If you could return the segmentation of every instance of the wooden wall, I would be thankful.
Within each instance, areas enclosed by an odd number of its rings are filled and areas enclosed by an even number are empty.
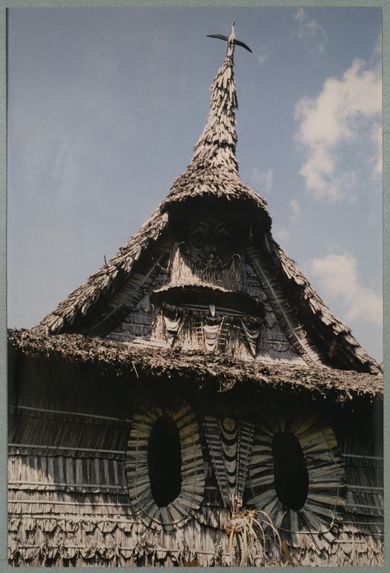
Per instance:
[[[383,483],[380,409],[360,404],[360,414],[347,407],[341,408],[294,395],[281,397],[273,390],[257,393],[240,389],[223,394],[205,395],[156,381],[156,387],[141,390],[142,381],[113,376],[93,368],[87,369],[70,365],[26,360],[14,371],[12,402],[10,406],[9,505],[9,538],[10,562],[15,565],[55,565],[166,566],[189,564],[206,566],[235,564],[228,550],[226,529],[230,522],[230,513],[222,508],[222,500],[202,423],[203,416],[246,418],[253,422],[272,400],[284,412],[294,412],[317,408],[334,428],[344,463],[346,480],[345,507],[338,533],[330,541],[321,535],[303,546],[295,547],[290,538],[286,538],[288,550],[282,558],[296,565],[357,566],[381,565],[383,561]],[[183,401],[187,401],[196,413],[200,426],[206,479],[204,499],[198,511],[180,528],[169,531],[156,527],[148,529],[133,511],[125,471],[127,442],[132,425],[132,415],[149,403],[171,408]],[[262,558],[259,554],[257,565],[262,565]]]

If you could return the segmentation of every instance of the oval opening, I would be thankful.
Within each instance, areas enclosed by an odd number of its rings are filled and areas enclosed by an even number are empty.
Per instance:
[[[175,423],[169,416],[163,415],[157,419],[152,428],[148,444],[148,469],[152,495],[156,504],[160,507],[165,507],[175,499],[180,494],[181,488],[181,445],[179,432]]]
[[[307,498],[309,485],[309,478],[302,449],[298,440],[294,434],[287,431],[275,433],[272,443],[272,448],[274,464],[274,473],[275,487],[278,498],[284,506],[291,509],[298,510],[302,508]]]

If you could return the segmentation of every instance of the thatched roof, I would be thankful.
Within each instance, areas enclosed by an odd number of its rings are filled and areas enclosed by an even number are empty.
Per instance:
[[[258,208],[265,216],[270,226],[270,220],[264,199],[244,184],[239,177],[236,155],[236,146],[237,138],[235,126],[235,112],[237,101],[233,67],[233,54],[229,52],[213,83],[210,113],[204,130],[196,146],[193,160],[185,172],[173,184],[170,193],[151,217],[118,253],[83,285],[71,293],[67,299],[58,305],[55,311],[43,319],[39,326],[48,332],[57,333],[67,329],[77,318],[86,314],[89,308],[110,289],[118,275],[129,274],[134,264],[151,243],[157,241],[167,225],[169,215],[165,212],[169,204],[184,203],[186,199],[198,197],[210,197],[219,198],[229,201],[247,201]]]
[[[272,238],[270,233],[267,238],[268,247],[273,260],[288,291],[294,296],[295,306],[299,305],[301,314],[306,316],[320,337],[323,338],[330,350],[330,354],[343,354],[347,363],[350,363],[352,368],[360,369],[375,373],[381,370],[377,362],[364,350],[353,336],[350,328],[334,315],[298,268],[294,261]]]
[[[9,335],[10,352],[29,357],[50,359],[59,358],[76,364],[93,365],[117,375],[128,374],[139,379],[143,377],[163,378],[167,381],[171,380],[187,382],[201,388],[212,388],[221,391],[226,391],[241,385],[251,385],[259,388],[268,387],[285,392],[308,393],[317,398],[324,398],[339,402],[346,402],[359,397],[372,401],[383,397],[383,376],[318,366],[306,366],[295,364],[261,362],[260,360],[249,362],[230,359],[215,354],[181,353],[149,347],[74,334],[56,335],[35,334],[26,330],[10,330]]]
[[[87,314],[100,299],[110,291],[115,292],[115,285],[119,278],[130,276],[134,265],[143,255],[151,245],[157,243],[168,230],[169,215],[158,208],[152,216],[128,242],[127,244],[120,248],[117,254],[63,301],[31,331],[39,333],[57,334],[71,330],[74,323]],[[351,329],[335,316],[312,287],[309,282],[299,270],[295,262],[268,234],[268,247],[273,261],[289,292],[294,292],[296,309],[298,300],[300,310],[320,329],[323,328],[327,341],[332,340],[336,351],[345,355],[354,368],[375,373],[380,370],[378,363],[363,349],[351,333]]]
[[[233,65],[234,43],[228,43],[227,55],[212,85],[210,111],[205,128],[195,148],[193,160],[185,172],[174,182],[169,195],[152,216],[116,255],[86,282],[74,291],[33,330],[37,332],[53,334],[76,331],[80,323],[89,312],[94,312],[95,306],[108,296],[114,295],[121,284],[130,277],[136,262],[169,233],[169,220],[175,216],[170,210],[171,206],[185,203],[189,200],[210,197],[227,201],[244,201],[253,207],[258,219],[262,222],[270,257],[288,298],[293,298],[292,307],[296,309],[306,327],[310,325],[331,359],[332,352],[340,358],[343,367],[376,373],[380,369],[375,360],[368,355],[351,334],[351,330],[331,312],[298,269],[295,263],[273,239],[269,229],[271,222],[264,199],[245,185],[239,178],[236,151],[235,113],[237,102]]]
[[[226,57],[212,84],[211,91],[210,109],[206,125],[195,147],[193,159],[186,171],[175,180],[168,196],[162,204],[163,211],[175,204],[183,203],[190,199],[205,197],[223,199],[227,201],[242,201],[247,202],[260,213],[268,229],[271,224],[271,219],[267,210],[266,200],[242,182],[238,173],[238,162],[236,156],[236,149],[237,139],[235,121],[235,111],[237,107],[237,98],[234,77],[234,42],[230,41],[228,45]]]

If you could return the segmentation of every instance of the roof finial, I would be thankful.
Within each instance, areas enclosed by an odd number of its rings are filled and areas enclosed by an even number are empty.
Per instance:
[[[231,31],[229,37],[224,35],[218,34],[211,34],[206,36],[208,37],[220,39],[228,43],[227,50],[227,56],[233,56],[234,50],[235,45],[238,45],[242,47],[252,53],[252,51],[249,46],[242,42],[236,39],[235,34],[234,26],[235,22],[232,22]]]
[[[234,60],[233,56],[235,45],[239,45],[250,51],[249,47],[235,39],[234,22],[229,37],[218,35],[210,36],[227,42],[227,54],[212,83],[209,114],[203,131],[195,146],[192,160],[185,172],[174,181],[169,195],[163,204],[164,210],[168,205],[179,204],[189,198],[204,197],[231,199],[243,198],[253,202],[264,214],[269,226],[270,221],[265,202],[262,198],[244,184],[239,177],[236,153],[237,138],[235,120],[235,111],[238,105],[234,77]]]

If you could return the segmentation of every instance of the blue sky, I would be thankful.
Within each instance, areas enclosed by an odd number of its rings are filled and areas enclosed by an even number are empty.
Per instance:
[[[331,309],[352,328],[353,334],[372,355],[382,361],[381,30],[381,9],[372,8],[224,8],[131,7],[127,8],[13,8],[9,15],[8,212],[8,326],[30,328],[117,251],[147,218],[167,194],[174,179],[185,170],[208,113],[210,84],[224,57],[225,45],[205,34],[229,32],[231,21],[236,20],[236,35],[251,47],[254,55],[237,48],[235,62],[239,107],[237,114],[238,152],[241,178],[267,199],[273,220],[273,236],[287,250]]]

